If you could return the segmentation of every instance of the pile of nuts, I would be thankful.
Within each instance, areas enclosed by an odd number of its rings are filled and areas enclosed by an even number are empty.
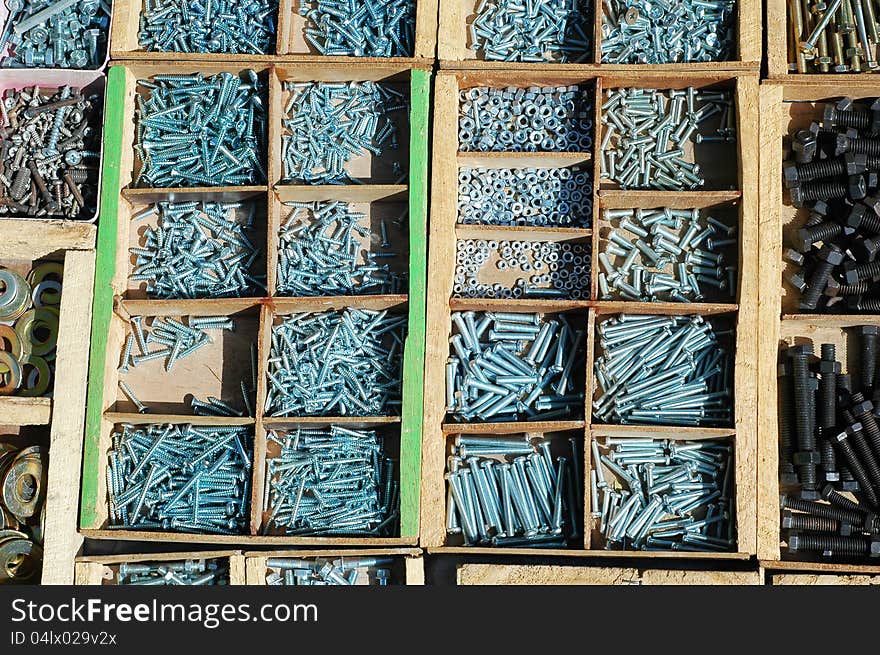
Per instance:
[[[526,298],[543,298],[590,299],[590,259],[591,247],[589,243],[576,243],[558,242],[474,240],[457,241],[455,281],[453,288],[453,297]],[[497,282],[491,285],[480,281],[480,274],[490,260],[494,260],[495,275],[505,276],[504,271],[520,271],[529,277],[519,277],[513,285]]]
[[[591,517],[599,520],[598,528],[605,538],[605,550],[622,550],[731,551],[735,546],[734,494],[732,444],[713,440],[685,441],[644,438],[607,438],[599,443],[595,438],[591,441],[593,467],[590,473],[591,497]]]
[[[0,267],[0,396],[13,395],[34,397],[50,395],[54,384],[55,358],[59,327],[59,314],[63,276],[63,264],[56,262],[38,263],[24,278],[12,269]]]
[[[584,404],[583,367],[585,356],[585,330],[572,328],[568,318],[562,314],[550,317],[537,314],[464,311],[452,313],[451,317],[455,330],[450,339],[451,353],[446,366],[446,409],[458,420],[471,421],[559,420],[582,417]]]
[[[140,245],[129,250],[135,258],[130,281],[146,281],[146,293],[151,298],[168,299],[220,298],[245,296],[258,287],[265,290],[264,276],[256,276],[252,273],[262,248],[252,242],[256,204],[250,202],[243,220],[237,220],[235,213],[244,207],[243,202],[157,202],[132,217],[132,223],[157,216],[157,227],[146,227],[142,234]]]
[[[733,332],[719,330],[701,316],[628,315],[621,314],[600,322],[598,327],[599,345],[603,351],[596,359],[594,367],[598,397],[593,400],[593,416],[604,422],[618,424],[633,424],[725,427],[732,423],[732,355],[721,345],[720,338]]]
[[[591,32],[592,0],[546,0],[535,6],[513,0],[480,0],[475,12],[476,16],[469,25],[470,48],[484,54],[485,61],[583,63],[591,56]]]
[[[77,219],[92,219],[96,215],[101,139],[102,99],[97,95],[75,87],[65,86],[55,90],[32,87],[19,90],[9,89],[0,101],[0,217],[11,216]]]
[[[267,179],[265,165],[267,130],[266,85],[252,69],[242,72],[243,78],[227,72],[205,77],[200,72],[189,75],[159,74],[137,82],[147,93],[135,95],[137,128],[134,149],[141,166],[134,185],[153,187],[191,187],[263,184]]]
[[[601,143],[601,178],[616,182],[623,189],[693,190],[704,186],[705,182],[699,164],[688,161],[687,146],[691,141],[697,144],[716,143],[733,143],[735,139],[735,108],[730,92],[721,90],[703,90],[689,87],[685,89],[664,91],[640,88],[608,89],[606,102],[602,106],[602,123],[605,127]]]
[[[338,311],[292,314],[273,326],[267,375],[268,387],[265,408],[268,416],[376,416],[400,413],[401,395],[401,376],[407,316],[374,310],[347,308]]]
[[[593,145],[593,99],[591,91],[575,86],[556,87],[514,87],[498,88],[474,87],[460,91],[459,150],[481,152],[492,151],[533,152],[537,151],[558,152],[590,152]]]
[[[125,562],[120,565],[116,579],[118,585],[153,586],[224,586],[229,584],[229,568],[227,560],[215,559],[189,559],[168,561],[143,563]]]
[[[598,277],[600,298],[650,302],[657,301],[688,302],[701,300],[715,289],[729,297],[735,297],[737,277],[737,264],[725,265],[725,254],[738,243],[734,237],[737,228],[709,215],[707,210],[691,209],[675,209],[667,207],[653,210],[633,209],[605,209],[603,216],[612,228],[604,237],[606,246],[598,258],[603,270]]]
[[[266,584],[272,586],[329,585],[352,586],[359,585],[388,586],[392,576],[390,568],[394,559],[387,557],[342,557],[332,560],[317,557],[308,559],[271,557],[266,560],[267,573]]]
[[[374,431],[358,430],[334,425],[327,428],[299,428],[283,434],[269,432],[268,441],[281,447],[278,456],[267,459],[263,510],[268,516],[264,530],[299,536],[354,535],[369,536],[392,536],[399,531],[399,482],[394,479],[394,460],[385,454],[384,439]]]
[[[527,434],[519,436],[499,435],[457,435],[447,468],[447,535],[461,534],[466,545],[562,547],[582,534],[583,500],[581,493],[582,480],[578,462],[582,460],[582,451],[576,439],[570,439],[571,462],[564,456],[551,453],[555,440]]]
[[[299,12],[307,21],[304,33],[305,39],[322,55],[332,56],[381,57],[412,57],[414,53],[416,6],[415,0],[377,0],[361,5],[355,5],[337,0],[305,0],[299,4]]]
[[[853,313],[880,311],[880,303],[875,282],[880,275],[880,262],[875,261],[880,248],[880,194],[877,189],[880,163],[880,102],[875,101],[869,106],[845,98],[836,103],[825,103],[821,125],[816,122],[792,135],[791,150],[794,160],[783,163],[784,179],[792,204],[810,211],[804,226],[791,236],[785,258],[801,270],[788,276],[788,281],[801,292],[800,310]]]
[[[830,557],[880,556],[880,458],[880,420],[876,414],[880,396],[880,370],[877,353],[880,328],[870,325],[857,328],[861,343],[859,376],[844,374],[833,343],[820,344],[821,357],[816,361],[811,343],[791,346],[784,352],[779,369],[779,469],[781,485],[788,493],[782,498],[784,539],[790,553],[811,552]]]
[[[378,159],[387,151],[395,151],[399,149],[397,119],[397,112],[408,111],[408,102],[403,93],[392,86],[371,81],[357,82],[283,82],[283,90],[290,93],[284,112],[281,157],[283,170],[281,182],[296,182],[308,184],[339,184],[351,181],[352,176],[345,166],[355,159],[370,156]],[[395,160],[389,164],[395,177],[394,184],[400,184],[407,176],[400,161]]]
[[[253,446],[253,428],[244,426],[200,426],[180,424],[161,424],[138,426],[123,423],[122,430],[112,433],[106,480],[110,507],[110,526],[118,528],[210,534],[241,534],[246,531],[249,515]]]
[[[859,73],[866,69],[870,72],[878,68],[877,48],[880,43],[877,20],[878,9],[875,5],[875,0],[833,0],[815,5],[809,5],[798,0],[788,0],[788,63],[790,72],[805,73]]]
[[[408,211],[404,211],[396,221],[379,220],[380,233],[376,234],[362,223],[367,214],[351,211],[350,204],[339,201],[323,202],[289,202],[284,204],[294,209],[281,226],[279,236],[276,294],[280,295],[307,296],[376,294],[393,294],[406,293],[408,274],[393,271],[390,264],[382,264],[381,260],[397,257],[399,253],[390,249],[389,222],[396,231],[401,230]]]
[[[475,224],[521,226],[590,228],[592,224],[592,175],[590,170],[574,166],[569,168],[534,168],[512,169],[458,168],[458,223]]]
[[[6,0],[5,4],[8,12],[3,31],[0,35],[0,53],[9,46],[9,55],[0,59],[0,67],[35,68],[99,69],[104,62],[110,19],[110,3],[99,0]]]
[[[9,441],[2,441],[0,445],[0,585],[7,583],[35,583],[40,575],[42,559],[42,546],[44,538],[47,456],[46,450],[38,445],[21,448],[15,446]],[[12,440],[16,441],[20,438],[13,435]]]

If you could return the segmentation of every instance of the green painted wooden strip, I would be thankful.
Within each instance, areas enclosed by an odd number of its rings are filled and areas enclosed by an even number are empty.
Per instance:
[[[107,337],[113,309],[113,293],[112,282],[115,270],[117,231],[117,218],[120,184],[121,137],[124,123],[125,72],[123,67],[114,66],[109,69],[105,103],[105,120],[103,134],[103,165],[99,221],[97,238],[96,269],[93,305],[85,435],[82,474],[80,528],[94,528],[98,518],[98,507],[105,501],[98,497],[99,481],[101,469],[100,434],[102,417],[104,370],[107,346]]]
[[[421,449],[424,383],[424,369],[426,326],[428,158],[428,123],[430,99],[430,72],[422,70],[411,70],[410,166],[409,177],[410,256],[409,295],[409,322],[407,342],[404,359],[400,462],[400,485],[401,537],[414,537],[419,535],[419,512],[421,465]]]

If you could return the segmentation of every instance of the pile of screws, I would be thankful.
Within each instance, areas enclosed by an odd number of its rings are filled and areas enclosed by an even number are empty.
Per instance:
[[[24,278],[13,270],[0,266],[0,396],[14,395],[34,397],[50,395],[54,384],[55,360],[59,326],[59,314],[63,276],[63,264],[58,262],[44,262],[36,265]]]
[[[463,535],[465,545],[485,544],[494,546],[521,547],[563,547],[582,533],[583,501],[581,489],[582,479],[578,462],[582,461],[582,450],[575,439],[570,439],[571,465],[565,456],[555,456],[551,453],[552,441],[544,437],[535,439],[528,434],[520,436],[458,436],[447,466],[447,535]]]
[[[248,525],[253,445],[253,428],[234,426],[199,426],[175,424],[140,426],[124,424],[121,431],[113,432],[107,472],[107,482],[110,510],[110,527],[117,528],[220,534],[242,534]]]
[[[140,18],[139,45],[148,51],[161,52],[250,54],[274,54],[278,0],[216,0],[204,3],[180,2],[176,0],[146,0]]]
[[[592,15],[592,4],[590,0],[546,0],[536,5],[530,5],[513,0],[481,0],[476,10],[476,16],[469,26],[470,48],[478,52],[482,51],[486,61],[583,63],[591,56],[591,40],[584,28],[588,29]]]
[[[457,244],[455,279],[453,297],[486,298],[543,298],[588,299],[590,294],[590,243],[514,241],[459,240]],[[500,283],[488,284],[480,281],[481,272],[490,260],[494,260],[494,267],[502,276],[504,271],[520,271],[525,274],[531,273],[528,278],[518,278],[513,286]]]
[[[808,4],[799,0],[788,0],[788,63],[790,72],[807,73],[861,73],[864,67],[871,71],[877,68],[877,47],[880,42],[874,0],[832,0],[817,4]]]
[[[592,92],[575,86],[557,87],[513,87],[499,88],[473,87],[460,92],[459,149],[463,151],[554,151],[589,152],[593,145],[592,131],[594,122]]]
[[[149,327],[145,326],[143,316],[132,316],[131,321],[131,330],[126,339],[121,356],[120,373],[126,374],[143,363],[153,360],[164,359],[164,372],[170,373],[174,365],[214,341],[207,331],[235,331],[235,321],[227,316],[182,317],[154,317]],[[225,416],[241,416],[245,413],[217,398],[209,397],[206,402],[193,397],[190,404],[196,415]],[[253,416],[253,399],[256,388],[256,350],[253,344],[251,349],[252,379],[248,381],[242,380],[240,385],[244,404],[248,415]],[[134,405],[139,413],[147,413],[150,409],[137,397],[129,384],[120,377],[118,387]],[[152,343],[160,344],[160,349],[148,350]]]
[[[680,209],[666,208],[647,210],[637,209],[606,209],[603,216],[612,228],[605,237],[605,249],[598,257],[603,270],[599,273],[598,280],[601,299],[621,299],[648,302],[659,301],[688,302],[702,300],[711,286],[729,297],[736,297],[737,264],[725,265],[725,250],[736,246],[736,225],[730,226],[698,209]]]
[[[458,222],[466,224],[480,224],[549,227],[591,227],[593,203],[592,196],[592,176],[589,170],[578,167],[565,168],[537,168],[509,169],[460,168],[458,176]]]
[[[339,311],[293,314],[273,327],[269,360],[266,414],[273,416],[311,416],[315,415],[374,416],[399,413],[401,401],[401,374],[407,315],[389,314],[388,310],[379,311],[363,309],[346,308]]]
[[[391,576],[390,567],[393,563],[393,559],[384,557],[341,557],[331,561],[324,558],[303,559],[299,558],[267,558],[266,563],[267,570],[266,584],[271,586],[328,585],[361,585],[388,586]]]
[[[681,441],[644,438],[609,438],[600,445],[595,438],[591,441],[593,468],[590,472],[591,498],[591,517],[599,520],[598,528],[605,538],[605,550],[731,551],[735,545],[733,462],[731,444],[714,441]]]
[[[686,89],[662,91],[639,88],[624,88],[606,91],[608,98],[602,107],[602,122],[605,127],[601,144],[601,177],[618,183],[621,189],[642,188],[669,190],[692,190],[704,186],[705,180],[698,164],[686,161],[686,144],[691,141],[698,144],[711,142],[732,143],[735,139],[735,111],[730,92],[700,90],[690,87]],[[710,118],[716,127],[710,128],[707,123]]]
[[[413,57],[414,51],[416,4],[414,0],[378,0],[358,6],[355,11],[353,4],[337,0],[306,0],[300,4],[299,13],[308,20],[305,30],[305,39],[322,55],[381,57]]]
[[[875,260],[880,248],[880,194],[877,190],[880,165],[880,102],[875,101],[869,106],[845,99],[824,105],[822,124],[813,122],[808,129],[796,131],[790,147],[795,160],[783,163],[784,180],[793,206],[809,209],[810,214],[803,226],[793,235],[784,257],[801,269],[787,277],[788,281],[801,292],[800,309],[851,313],[880,311],[880,295],[875,283],[880,275],[880,262]]]
[[[782,528],[791,531],[786,539],[789,552],[818,552],[828,556],[880,556],[880,520],[875,520],[880,507],[880,421],[877,408],[880,404],[880,370],[877,351],[880,329],[876,326],[862,326],[857,329],[861,344],[859,376],[844,374],[833,343],[821,344],[821,358],[816,362],[811,344],[792,346],[785,351],[779,369],[779,409],[780,479],[783,487],[799,495],[783,499],[783,508],[804,514],[783,513]],[[852,494],[845,497],[836,490]]]
[[[148,227],[144,230],[139,247],[130,248],[130,252],[135,258],[134,267],[130,276],[131,281],[146,281],[146,292],[150,298],[175,299],[242,297],[258,287],[265,289],[264,276],[255,277],[252,272],[261,251],[247,235],[253,232],[256,203],[250,203],[244,218],[238,222],[234,213],[245,206],[240,202],[214,203],[191,202],[160,202],[149,206],[131,219],[135,222],[154,216],[158,217],[157,228]]]
[[[55,92],[34,87],[19,90],[9,89],[0,101],[0,216],[30,216],[75,219],[92,219],[96,214],[101,134],[101,97],[78,88],[63,86]]]
[[[142,165],[134,184],[152,187],[176,187],[249,185],[265,183],[266,177],[265,165],[267,113],[265,107],[266,85],[252,69],[242,73],[246,80],[227,72],[205,77],[200,72],[189,75],[159,74],[147,80],[139,80],[138,85],[147,91],[147,96],[139,94],[135,97],[137,126],[134,150]]]
[[[695,3],[691,0],[673,0],[664,6],[649,0],[611,0],[603,4],[602,45],[602,62],[617,64],[657,64],[725,61],[735,54],[735,12],[736,0],[713,0]]]
[[[229,567],[227,561],[218,559],[189,559],[150,563],[123,563],[119,566],[117,578],[117,585],[154,586],[220,586],[229,584]]]
[[[47,455],[44,449],[37,445],[22,448],[3,440],[0,444],[0,585],[7,583],[33,583],[39,579],[42,559],[42,545],[44,540]],[[13,441],[21,441],[18,435],[9,438]]]
[[[6,0],[7,17],[4,29],[0,36],[0,53],[9,45],[9,55],[0,59],[0,67],[99,69],[104,62],[110,18],[110,4],[99,0]]]
[[[513,421],[524,417],[528,420],[545,420],[575,418],[582,415],[584,398],[582,377],[585,357],[584,331],[572,328],[567,317],[561,314],[551,318],[539,314],[475,312],[454,312],[451,316],[455,329],[450,341],[452,352],[446,367],[446,409],[458,419],[465,421]]]
[[[276,294],[301,296],[379,294],[391,294],[406,293],[408,275],[392,270],[390,264],[381,264],[378,260],[398,257],[398,252],[392,250],[388,232],[389,223],[398,231],[402,229],[407,210],[394,222],[380,221],[380,234],[374,234],[369,227],[361,224],[367,214],[352,212],[348,203],[337,201],[324,202],[287,202],[293,211],[280,228],[279,237]],[[378,247],[374,250],[369,248],[374,244]]]
[[[384,440],[374,431],[356,430],[334,425],[328,428],[300,429],[281,435],[271,431],[267,439],[281,447],[280,454],[266,461],[266,481],[263,508],[268,515],[265,531],[280,531],[286,535],[315,536],[333,535],[392,536],[399,530],[399,484],[394,478],[394,461],[384,453]]]
[[[603,354],[597,357],[594,368],[599,396],[593,401],[593,415],[604,422],[618,424],[646,424],[692,426],[729,426],[732,420],[732,395],[730,385],[732,377],[732,354],[720,344],[720,337],[732,335],[732,330],[723,331],[715,328],[701,316],[621,315],[601,321],[598,330]]]
[[[390,85],[369,81],[357,82],[284,82],[283,89],[291,93],[284,110],[282,145],[283,182],[300,182],[308,184],[339,184],[353,179],[345,167],[353,159],[370,156],[380,158],[386,151],[399,149],[397,119],[397,112],[408,111],[408,103],[403,93]],[[396,185],[407,178],[399,160],[391,162]]]

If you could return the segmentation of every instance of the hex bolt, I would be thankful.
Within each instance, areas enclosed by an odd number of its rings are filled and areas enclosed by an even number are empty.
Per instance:
[[[849,537],[832,535],[799,533],[789,534],[789,551],[794,552],[818,552],[827,553],[834,556],[863,556],[880,557],[880,541],[864,537]]]
[[[855,478],[859,483],[860,491],[870,505],[876,508],[878,503],[878,499],[876,494],[857,454],[853,447],[849,442],[848,439],[855,431],[853,427],[848,427],[845,431],[841,432],[832,438],[833,443],[845,460],[849,469]]]
[[[840,248],[834,244],[826,244],[820,251],[818,257],[820,261],[813,273],[801,298],[800,305],[801,309],[816,309],[819,300],[835,267],[843,262],[844,254]]]

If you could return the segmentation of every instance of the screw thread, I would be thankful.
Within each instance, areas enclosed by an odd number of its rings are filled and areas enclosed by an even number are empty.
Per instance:
[[[847,537],[835,535],[801,533],[790,539],[789,550],[794,551],[810,551],[814,552],[829,551],[836,555],[846,555],[857,556],[866,555],[869,550],[869,539],[862,537]]]
[[[870,115],[867,111],[845,110],[837,109],[835,113],[835,120],[834,118],[835,127],[854,128],[861,130],[868,129],[870,122]]]
[[[847,197],[847,187],[839,181],[828,181],[826,182],[816,182],[801,186],[802,197],[804,201],[827,200]],[[880,148],[877,152],[880,153]]]
[[[805,235],[811,243],[816,243],[822,241],[827,241],[841,234],[844,228],[838,223],[829,221],[824,221],[806,229]]]
[[[793,405],[791,376],[781,376],[778,388],[779,398],[779,423],[780,473],[793,473],[794,469],[792,461],[794,446],[792,431],[792,411]]]
[[[805,309],[815,309],[818,304],[818,301],[826,286],[829,278],[834,268],[834,264],[827,261],[821,261],[817,267],[807,287],[802,296],[801,303],[801,307]]]
[[[869,292],[873,286],[873,282],[869,280],[865,280],[852,284],[842,284],[837,286],[835,290],[836,295],[843,296],[856,296],[865,294]]]
[[[859,504],[843,495],[834,489],[831,485],[827,485],[822,492],[822,497],[827,501],[833,505],[851,512],[855,512],[859,514],[863,514],[863,511]]]
[[[860,311],[876,312],[880,312],[880,299],[875,299],[861,298],[856,304],[856,309]]]
[[[865,154],[874,157],[880,157],[880,139],[873,139],[856,137],[849,140],[849,152],[856,154]]]
[[[783,496],[781,504],[784,508],[806,513],[811,515],[833,519],[842,523],[846,523],[860,528],[864,523],[864,512],[852,510],[834,505],[804,500],[790,496]]]
[[[827,473],[836,473],[838,470],[835,451],[831,442],[827,439],[823,439],[820,446],[821,461],[823,471]]]
[[[803,514],[792,514],[783,518],[782,526],[784,529],[801,530],[809,530],[819,532],[837,532],[840,527],[840,522],[824,517],[819,517]]]
[[[796,167],[798,179],[804,182],[825,178],[843,175],[847,172],[843,160],[837,159],[828,159],[826,160],[819,160],[804,164],[798,164]]]
[[[836,447],[839,453],[843,455],[852,474],[859,483],[861,492],[872,506],[877,506],[877,497],[871,485],[871,483],[853,447],[848,442],[848,440],[837,441]]]
[[[860,414],[858,418],[862,425],[875,455],[880,457],[880,427],[872,411],[867,411]],[[864,401],[864,396],[860,391],[852,396],[852,403],[859,403]]]

